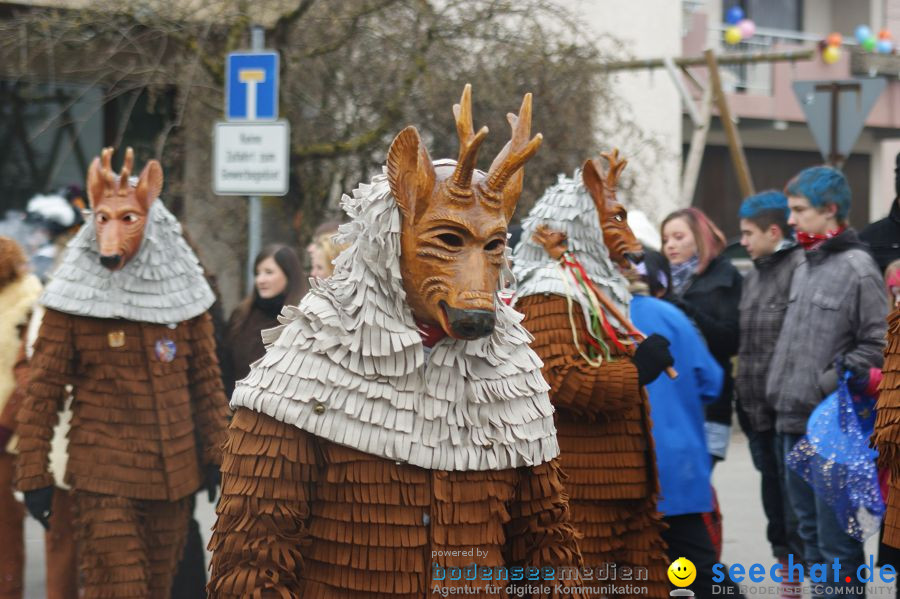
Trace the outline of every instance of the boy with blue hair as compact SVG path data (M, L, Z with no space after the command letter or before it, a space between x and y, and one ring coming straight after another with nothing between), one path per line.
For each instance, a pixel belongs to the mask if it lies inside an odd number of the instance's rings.
M748 439L753 464L760 473L762 502L767 521L767 537L775 557L785 570L789 554L800 555L800 544L796 532L797 524L783 488L784 466L776 440L775 423L776 419L775 408L766 398L766 379L774 349L783 325L793 273L803 258L802 249L796 244L788 219L788 199L781 191L769 190L746 198L739 208L741 243L755 264L744 280L740 305L740 343L735 387L739 419ZM782 584L782 597L800 597L796 584Z
M784 321L770 364L766 385L766 398L776 411L775 428L781 440L782 459L805 433L808 418L817 405L837 387L838 375L836 363L853 374L852 383L865 387L870 367L881 368L888 306L879 269L854 230L848 227L847 217L851 201L850 186L841 171L829 167L811 167L800 172L785 187L790 213L788 224L796 229L798 243L804 248L803 257L793 274ZM785 490L798 521L798 532L804 546L803 557L806 564L841 562L840 580L855 580L855 568L864 562L863 545L845 532L829 506L799 476L787 469L785 473ZM841 582L834 596L865 596L865 588Z

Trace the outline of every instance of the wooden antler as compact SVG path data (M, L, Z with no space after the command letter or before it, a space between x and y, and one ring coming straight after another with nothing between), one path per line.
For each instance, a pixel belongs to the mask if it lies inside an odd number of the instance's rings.
M460 143L460 149L456 167L452 177L452 190L455 196L471 197L472 192L470 188L472 176L474 171L478 151L488 132L488 128L484 125L476 134L474 131L471 104L471 84L466 84L459 104L453 105L453 111Z
M112 168L111 163L112 155L115 149L111 147L106 147L101 151L102 169L102 177L106 185L112 188L115 188L115 174Z
M120 175L119 184L120 189L127 188L133 167L134 159L134 153L132 147L127 147L124 162Z
M627 164L627 160L623 159L619 161L619 152L616 147L610 152L602 152L601 155L607 162L609 166L605 178L604 183L607 189L608 193L613 194L616 190L621 173Z
M500 199L508 217L511 217L522 188L523 174L521 169L524 165L538 150L542 142L542 136L540 132L530 139L531 133L532 94L528 93L524 96L518 115L508 114L507 119L512 129L511 139L500 152L491 165L486 184L486 189Z

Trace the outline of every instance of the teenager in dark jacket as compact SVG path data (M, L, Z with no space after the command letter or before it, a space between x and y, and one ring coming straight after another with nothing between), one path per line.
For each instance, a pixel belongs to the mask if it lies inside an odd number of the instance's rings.
M708 448L714 459L724 459L729 441L732 412L733 383L731 360L738 351L739 331L738 307L741 295L741 276L734 266L720 254L725 246L725 237L701 210L694 208L687 208L672 213L664 219L661 229L663 252L672 267L672 292L665 298L680 308L696 323L710 351L725 373L722 391L716 401L707 406L705 426Z
M766 396L776 409L776 430L782 439L782 450L786 455L805 433L810 414L823 399L837 388L836 362L854 374L850 386L867 386L870 367L882 366L888 306L879 269L864 245L846 224L852 195L847 181L841 171L828 167L812 167L800 172L786 185L790 214L789 223L797 232L798 241L805 250L804 259L794 272L785 319L769 368ZM838 580L856 580L855 566L864 563L863 544L846 533L823 497L819 497L800 476L786 469L785 488L798 520L798 531L804 545L804 560L808 563L842 564ZM864 585L839 583L837 593L845 597L865 596Z
M233 312L229 320L225 335L221 369L226 393L230 397L236 381L243 379L250 372L250 365L265 354L261 331L278 326L278 317L284 305L297 305L305 292L307 286L300 261L295 251L286 245L272 244L264 248L257 256L254 263L255 275L254 289Z
M860 239L868 244L880 270L884 272L891 262L900 258L900 153L896 155L895 178L895 199L892 204L890 212L888 216L865 227L859 234Z
M797 532L797 524L783 488L783 463L778 458L775 429L775 408L766 399L766 378L787 308L793 272L803 260L803 250L793 239L793 232L787 222L789 212L787 198L782 192L771 190L746 198L739 209L741 243L753 260L755 268L744 278L740 310L740 342L735 389L739 418L747 435L754 467L760 472L762 501L767 520L767 537L774 555L781 564L787 564L789 555L801 556L801 546ZM782 596L795 595L796 582L782 588Z

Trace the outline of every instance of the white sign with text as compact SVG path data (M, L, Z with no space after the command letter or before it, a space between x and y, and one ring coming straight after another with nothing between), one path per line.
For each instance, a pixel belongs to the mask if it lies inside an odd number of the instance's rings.
M289 187L289 157L290 129L287 120L270 122L219 122L215 124L214 139L213 191L219 195L281 196L287 194Z

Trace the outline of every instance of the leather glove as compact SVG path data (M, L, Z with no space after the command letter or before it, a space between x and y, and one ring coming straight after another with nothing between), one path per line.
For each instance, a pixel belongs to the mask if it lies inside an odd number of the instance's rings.
M27 510L33 517L39 521L46 530L50 530L49 520L51 513L51 509L54 490L54 486L49 486L42 488L24 492L24 499Z
M209 503L216 501L217 489L221 483L221 479L220 466L213 464L208 464L203 467L204 481L204 487L207 491Z
M667 368L674 365L674 359L669 351L670 341L659 334L652 334L639 344L632 359L637 368L639 384L644 386L652 382Z

